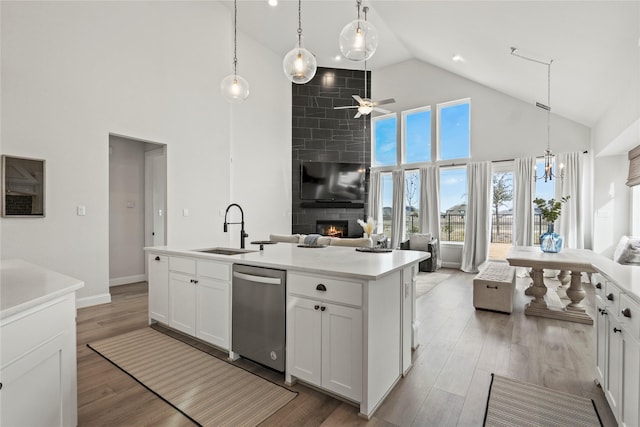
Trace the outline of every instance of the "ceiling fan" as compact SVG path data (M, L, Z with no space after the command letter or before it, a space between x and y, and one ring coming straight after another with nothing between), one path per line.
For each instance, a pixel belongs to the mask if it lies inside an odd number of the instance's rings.
M373 111L379 112L385 114L391 113L391 111L381 108L378 106L395 103L395 99L391 98L379 101L373 101L367 97L367 62L365 58L364 63L365 85L365 96L363 98L358 95L351 95L358 103L358 105L333 107L336 109L346 109L357 108L358 110L354 118L357 118L368 115ZM365 22L367 15L368 7L364 7L363 9L365 16Z

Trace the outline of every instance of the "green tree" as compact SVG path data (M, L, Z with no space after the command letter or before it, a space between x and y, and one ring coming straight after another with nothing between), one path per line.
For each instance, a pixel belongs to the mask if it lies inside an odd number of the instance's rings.
M513 195L512 174L504 172L502 173L497 173L493 175L493 194L492 203L496 217L496 234L500 235L500 223L498 219L499 209L502 206L506 206L506 202L513 201Z

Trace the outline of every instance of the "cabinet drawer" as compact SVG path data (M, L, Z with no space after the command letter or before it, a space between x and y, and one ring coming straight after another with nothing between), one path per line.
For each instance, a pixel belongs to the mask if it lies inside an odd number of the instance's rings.
M206 277L226 281L231 281L231 264L225 263L198 260L197 265L198 277Z
M603 300L604 303L610 310L616 318L619 318L619 309L620 291L611 281L606 281L604 286L605 290Z
M149 263L154 263L168 265L168 263L169 257L165 255L161 255L153 253L149 253L148 255L148 259Z
M362 283L346 281L327 277L307 275L296 273L288 273L287 284L288 293L296 294L326 301L330 301L357 306L362 306Z
M605 282L606 282L603 276L599 274L595 273L597 274L594 274L594 282L595 292L596 296L600 297L603 302L606 298L605 297Z
M620 307L619 315L624 329L628 331L635 338L640 340L640 305L631 299L626 294L621 294L619 307Z
M194 275L196 274L196 262L194 259L190 259L177 257L169 257L169 270Z

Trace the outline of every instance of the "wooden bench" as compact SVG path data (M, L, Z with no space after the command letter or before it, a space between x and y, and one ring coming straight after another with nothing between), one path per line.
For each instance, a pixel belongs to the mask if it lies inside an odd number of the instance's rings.
M498 262L487 262L473 280L473 304L476 309L483 309L507 313L513 312L513 303L515 292L515 268L506 263Z

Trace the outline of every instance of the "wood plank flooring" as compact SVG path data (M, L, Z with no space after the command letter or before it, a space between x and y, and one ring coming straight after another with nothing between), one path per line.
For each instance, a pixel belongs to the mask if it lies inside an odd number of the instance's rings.
M290 403L263 422L262 426L456 426L482 426L491 372L593 399L605 426L615 426L615 421L602 392L594 383L595 327L556 320L523 316L523 307L529 299L522 293L529 279L518 279L516 309L512 315L475 310L472 304L472 275L455 270L443 270L452 275L417 301L420 345L413 355L413 368L399 383L369 421L359 418L357 408L298 383L290 388L301 393ZM88 348L86 344L99 339L120 334L147 326L147 288L145 282L111 288L112 303L78 310L78 410L80 426L123 425L183 426L192 424L188 419ZM282 375L241 358L236 364L274 382L283 383ZM595 310L593 286L586 285L587 297L584 302L592 316ZM224 353L193 340L174 334L221 358L226 358Z

